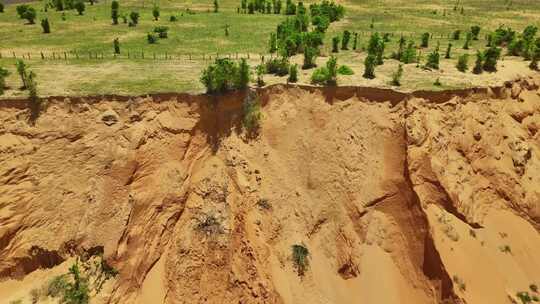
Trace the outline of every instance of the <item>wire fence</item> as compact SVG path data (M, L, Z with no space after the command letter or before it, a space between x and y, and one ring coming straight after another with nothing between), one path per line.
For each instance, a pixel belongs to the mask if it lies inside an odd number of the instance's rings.
M277 56L274 54L250 53L208 53L204 54L188 53L152 52L141 50L124 50L119 54L109 53L101 51L88 51L84 52L64 51L51 51L29 52L14 51L8 52L0 52L0 59L14 59L37 60L54 60L58 61L79 60L110 60L121 59L144 60L159 60L192 61L211 61L217 58L239 59L243 58L248 59L256 59L271 58Z

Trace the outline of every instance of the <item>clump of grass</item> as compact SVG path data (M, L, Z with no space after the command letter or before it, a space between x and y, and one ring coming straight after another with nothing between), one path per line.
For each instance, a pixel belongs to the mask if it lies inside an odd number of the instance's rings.
M512 254L511 249L512 248L508 245L502 245L504 246L500 246L499 248L501 252L506 253Z
M338 74L343 75L354 75L354 71L348 66L346 65L342 65L338 68L337 72Z
M270 210L273 208L268 200L269 199L262 198L257 201L257 206L261 209L266 210Z
M464 281L459 277L456 275L454 275L453 278L453 282L458 286L459 290L463 292L466 291L466 285Z
M516 293L518 294L515 295L521 300L522 304L527 304L532 302L533 300L529 294L528 292L524 291Z
M224 229L222 225L222 221L216 216L212 214L204 214L198 221L196 228L199 231L207 235L207 236L223 234L224 233Z
M308 268L309 266L309 251L304 245L300 244L296 244L292 246L292 256L293 262L299 276L303 276Z

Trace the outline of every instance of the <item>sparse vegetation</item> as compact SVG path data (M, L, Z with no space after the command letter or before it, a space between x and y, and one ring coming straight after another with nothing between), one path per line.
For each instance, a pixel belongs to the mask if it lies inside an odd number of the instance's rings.
M468 61L469 55L467 54L463 54L458 58L458 62L456 66L457 69L461 72L466 72L468 69Z
M226 58L219 59L216 59L214 63L209 65L203 72L201 76L201 81L205 86L208 93L223 93L230 90L237 89L244 89L248 87L250 77L249 68L245 59L242 59L238 64Z
M259 99L253 94L249 94L244 101L243 106L243 124L244 128L248 131L248 133L254 134L258 131L260 127L261 113L261 107Z
M401 86L401 80L403 73L403 65L399 63L397 71L392 74L392 79L391 84L395 86Z
M458 287L461 292L465 292L466 290L466 285L464 281L459 277L456 275L454 275L452 280Z
M287 80L290 83L296 83L298 80L298 66L295 64L291 65L290 64L289 76Z
M312 83L316 84L335 85L337 84L337 61L336 57L331 56L327 62L325 67L317 68L313 73L311 79Z
M0 96L4 94L4 91L6 87L6 84L5 79L10 73L7 69L0 67Z
M43 33L48 34L46 33L50 33L50 25L48 19L49 18L46 18L41 20L41 24L43 31Z
M292 246L292 258L295 269L296 268L298 276L303 276L307 270L309 266L309 251L305 245L301 244L296 244Z

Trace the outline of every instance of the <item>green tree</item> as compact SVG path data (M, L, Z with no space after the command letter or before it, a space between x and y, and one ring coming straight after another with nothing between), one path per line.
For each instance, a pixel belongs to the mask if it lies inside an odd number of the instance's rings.
M290 64L289 76L287 80L288 82L292 83L296 83L298 80L298 68L297 64L292 64L291 66Z
M21 4L23 5L18 5L16 8L17 15L18 15L20 19L24 19L24 14L30 7L30 6L26 4Z
M275 53L277 50L277 38L275 33L271 33L270 35L269 48L269 52L271 53Z
M463 48L463 49L468 50L470 46L470 43L472 39L472 34L471 32L467 32L465 42Z
M452 36L454 40L460 40L460 36L461 32L460 30L457 30L453 32Z
M1 67L0 68L0 96L4 94L4 90L6 86L6 82L5 79L10 74L8 70Z
M22 89L26 89L27 87L27 82L26 84L27 78L27 66L23 60L18 60L16 61L16 65L17 73L19 74L22 84L21 90Z
M113 25L117 25L118 24L119 10L119 3L117 0L113 0L111 3L111 16L113 24Z
M1 1L0 4L0 13L4 13L4 5Z
M532 47L531 53L532 51L531 59L531 63L529 64L529 68L532 70L537 71L539 70L538 63L538 62L540 59L540 49L538 46L534 45ZM0 85L1 87L1 82Z
M374 79L375 77L375 72L374 74L376 63L376 59L375 55L371 54L369 54L365 59L364 64L365 68L364 72L363 77L369 79Z
M78 13L78 15L83 15L85 10L85 3L81 0L77 1L76 1L74 5L76 10Z
M266 72L266 69L264 64L260 64L256 66L256 74L257 78L256 80L257 86L261 87L265 85L265 83L263 77Z
M274 6L274 14L281 14L281 10L282 4L281 0L277 0Z
M304 54L302 69L308 69L312 68L316 66L315 62L317 55L318 52L316 48L309 46L304 47L304 51L303 56Z
M31 71L26 75L25 84L29 92L29 98L30 104L29 102L30 112L30 124L34 124L38 117L40 113L41 109L41 100L38 96L37 91L36 75Z
M132 11L129 16L130 20L130 26L136 26L138 24L139 16L140 16L138 12L134 11Z
M341 49L343 50L347 50L350 48L348 47L349 43L351 34L348 30L345 30L343 34L342 43Z
M468 60L469 56L468 54L464 54L460 56L459 55L458 61L456 67L459 71L464 72L466 72L468 69Z
M115 38L113 41L114 54L120 54L120 47L119 38Z
M451 57L451 53L452 43L449 43L447 47L447 48L445 56L446 59L450 59Z
M423 33L421 37L421 47L423 48L427 48L429 45L430 33L426 33L428 32L424 33Z
M415 46L414 41L409 41L405 50L401 58L401 62L405 63L406 64L413 63L416 59L417 55Z
M41 20L41 24L43 31L43 33L50 33L50 25L48 19L49 18L46 18Z
M154 33L150 32L148 33L147 34L147 41L149 44L153 44L157 43L158 38L157 37Z
M497 62L500 57L501 51L501 49L495 46L494 46L487 49L484 54L484 59L483 70L486 71L491 72L495 72L497 69Z
M17 11L19 14L19 7L26 7L25 9L21 9L21 11L20 15L22 19L26 19L30 25L35 23L34 21L37 15L36 11L33 7L25 6L27 5L17 6Z
M480 26L476 25L471 27L471 31L470 31L472 35L472 39L474 40L478 40L479 34L481 29Z
M357 50L358 35L359 34L355 32L354 35L353 46L353 50Z
M437 46L429 55L428 53L427 61L425 66L428 68L435 69L439 69L440 58L439 49L439 44L437 44Z
M242 58L239 64L238 74L237 78L236 87L238 89L245 89L248 87L250 78L250 69L248 64L247 63L246 59Z
M326 67L328 71L328 77L327 84L332 85L336 85L337 83L337 58L333 56L331 56L327 62L326 65Z
M476 74L480 74L483 72L484 54L480 51L478 50L476 54L476 58L475 65L473 69L473 73Z
M340 38L339 36L336 36L332 38L332 51L333 53L337 53L339 52L339 48Z
M152 10L152 14L155 21L158 21L160 16L160 10L159 6L155 5L154 5Z
M218 0L214 0L213 4L214 6L214 13L218 13L219 9L219 5Z

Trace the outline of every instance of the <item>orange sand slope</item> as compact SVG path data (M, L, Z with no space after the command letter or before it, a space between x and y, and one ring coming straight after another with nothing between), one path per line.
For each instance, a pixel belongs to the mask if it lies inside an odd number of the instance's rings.
M525 78L494 88L435 93L419 92L408 94L369 88L319 88L275 86L258 91L263 104L261 130L256 138L248 137L241 127L243 94L237 93L219 97L177 95L121 100L51 100L34 127L26 122L28 114L23 101L3 101L0 108L0 303L30 303L36 292L74 263L75 257L97 252L120 273L106 282L100 292L91 291L91 303L386 303L491 303L521 303L516 294L525 291L531 298L539 296L531 285L540 285L540 78ZM309 250L307 270L301 275L293 262L291 245L302 244ZM38 303L57 303L58 299L41 292Z

